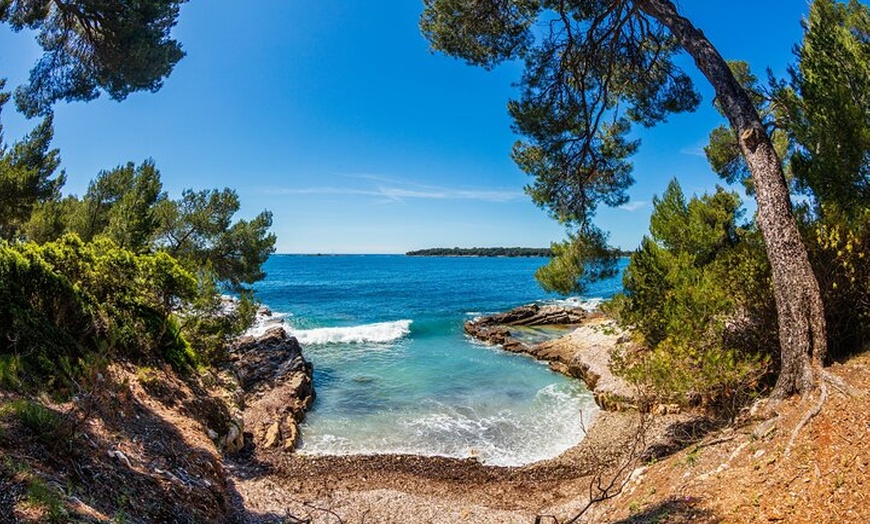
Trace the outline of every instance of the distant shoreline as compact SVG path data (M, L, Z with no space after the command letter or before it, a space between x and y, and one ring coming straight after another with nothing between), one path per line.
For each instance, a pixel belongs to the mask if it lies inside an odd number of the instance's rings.
M301 257L416 257L449 258L550 258L552 254L508 254L452 253L443 252L435 253L428 253L434 249L423 249L425 250L410 251L406 253L274 253L270 256ZM632 251L619 250L617 253L617 258L626 258L631 256ZM475 248L460 248L460 250L467 251L471 251ZM445 248L451 251L453 248ZM488 249L497 249L495 248L485 248ZM434 248L440 250L443 248Z
M431 248L406 252L406 256L427 257L506 257L515 258L519 257L534 258L548 258L552 256L552 251L548 248L497 247L495 248Z

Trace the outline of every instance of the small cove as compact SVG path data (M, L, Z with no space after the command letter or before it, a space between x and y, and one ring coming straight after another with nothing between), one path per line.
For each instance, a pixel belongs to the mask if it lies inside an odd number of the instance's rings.
M492 465L521 465L555 456L582 440L582 423L590 423L598 409L582 382L553 373L546 366L531 359L478 344L465 335L461 324L476 315L502 311L524 303L556 301L539 289L532 276L545 259L521 258L423 258L399 256L299 256L275 255L266 263L267 278L258 285L257 298L276 312L272 322L283 321L302 344L306 358L313 363L317 400L302 426L300 453L313 455L402 453L463 458L474 456ZM577 302L608 297L622 288L619 276L592 286L586 298L570 299ZM544 328L523 335L536 340L559 334Z

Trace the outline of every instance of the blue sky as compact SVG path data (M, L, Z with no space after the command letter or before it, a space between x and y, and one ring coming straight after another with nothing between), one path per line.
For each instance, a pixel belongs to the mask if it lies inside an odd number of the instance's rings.
M170 196L177 197L183 188L233 187L240 193L243 217L271 209L280 253L393 253L434 246L544 246L563 237L565 232L522 192L529 180L508 157L514 140L505 105L522 70L515 64L505 64L489 72L431 52L416 26L422 3L413 1L262 0L242 4L225 0L193 0L184 6L174 34L188 53L157 93L136 93L120 104L103 97L89 103L58 104L55 111L55 146L60 149L68 180L65 193L81 194L98 171L128 162L154 158ZM636 132L644 142L634 159L636 184L630 191L632 202L618 209L601 208L597 222L610 232L613 245L633 249L647 230L652 196L663 191L671 177L678 177L687 193L709 191L718 181L707 166L701 149L710 130L722 120L711 106L711 91L687 58L682 59L705 98L696 113L671 117L668 123ZM734 1L726 2L684 1L680 7L707 35L726 58L748 60L759 74L768 66L780 77L793 59L792 48L801 38L800 20L809 10L805 0ZM5 25L0 28L0 75L9 78L8 88L22 83L40 53L30 33L14 33ZM11 104L2 115L6 140L15 140L36 124L13 112Z

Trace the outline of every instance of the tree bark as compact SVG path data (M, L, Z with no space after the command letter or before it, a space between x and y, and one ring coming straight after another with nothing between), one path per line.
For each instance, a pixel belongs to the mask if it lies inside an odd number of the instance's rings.
M780 399L795 393L806 393L814 387L814 368L823 366L827 351L824 311L818 283L813 272L794 217L781 162L751 100L734 77L726 62L702 32L678 12L672 0L632 0L640 10L669 29L712 85L725 114L739 138L741 148L749 168L756 193L758 226L763 236L772 270L773 290L776 302L781 353L781 371L772 394L773 399Z

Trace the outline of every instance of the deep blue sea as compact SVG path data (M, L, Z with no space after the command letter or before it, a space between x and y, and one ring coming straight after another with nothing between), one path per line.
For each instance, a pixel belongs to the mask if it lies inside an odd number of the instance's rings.
M534 280L533 272L547 260L538 258L452 258L388 255L323 256L274 255L264 264L268 276L257 285L257 298L275 313L271 322L283 321L285 328L301 341L306 358L313 363L317 400L302 426L301 454L405 453L459 457L475 456L492 465L520 465L556 456L583 439L582 422L589 423L597 411L591 395L580 381L560 376L529 357L513 354L475 342L463 332L463 322L479 315L498 312L533 302L554 302L565 299L543 293ZM593 285L583 297L568 297L570 302L591 305L621 290L621 275Z

